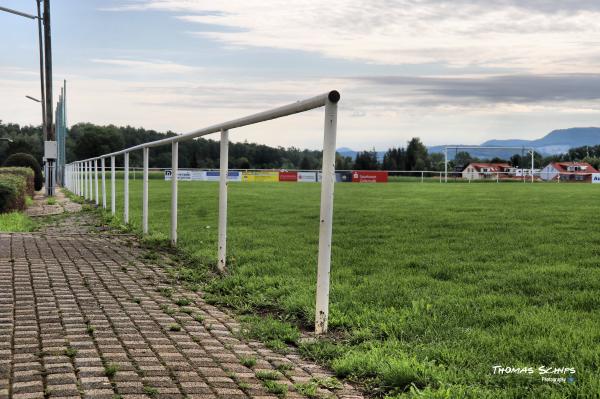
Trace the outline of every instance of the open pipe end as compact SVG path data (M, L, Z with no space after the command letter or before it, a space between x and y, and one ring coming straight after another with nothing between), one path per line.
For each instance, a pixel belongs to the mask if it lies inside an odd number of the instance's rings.
M336 103L340 101L341 96L339 92L335 90L334 90L330 92L329 91L328 98L330 102Z

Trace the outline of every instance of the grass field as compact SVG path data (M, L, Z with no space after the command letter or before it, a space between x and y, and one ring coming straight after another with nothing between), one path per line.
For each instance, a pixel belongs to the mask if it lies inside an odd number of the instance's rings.
M336 184L330 320L331 338L299 346L303 353L329 365L338 375L359 381L373 394L392 397L461 398L593 398L600 393L600 243L598 189L594 185L518 184L431 184L406 183L382 185ZM316 184L230 184L229 223L229 250L231 274L208 284L209 299L248 314L273 313L276 319L250 323L252 332L274 346L297 340L296 326L311 328L314 310L320 186ZM217 184L181 182L179 186L179 245L209 267L216 262ZM150 227L153 232L168 233L170 190L169 182L150 181ZM542 381L542 377L566 376L537 373L539 367L575 367L574 381L559 384ZM139 225L141 217L141 181L131 181L131 213L133 225ZM533 367L534 374L494 375L492 366ZM122 181L118 182L118 215L122 213ZM188 275L202 276L203 265Z
M30 218L24 214L20 212L12 212L10 213L0 214L0 232L28 232L33 231L37 227L35 222Z

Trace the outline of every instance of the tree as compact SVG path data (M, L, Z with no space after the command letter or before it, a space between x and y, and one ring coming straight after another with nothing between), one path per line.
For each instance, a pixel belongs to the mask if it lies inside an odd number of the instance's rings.
M352 169L353 163L352 157L344 156L336 152L336 170L348 170Z
M406 151L407 165L407 169L412 170L422 170L427 167L428 155L428 151L426 147L420 140L421 139L415 137L409 141ZM417 168L418 165L421 168Z
M359 152L356 157L354 164L354 170L375 170L379 169L379 163L377 157L377 153L374 149L370 151Z
M299 169L304 170L310 170L312 169L312 165L310 159L305 155L302 159L299 166Z
M406 149L399 147L401 148L390 148L384 155L383 162L383 166L382 164L384 170L406 170L407 159L406 154Z
M472 163L475 159L471 157L470 153L465 151L461 151L456 154L454 158L454 164L456 168L459 168L464 169L468 164Z

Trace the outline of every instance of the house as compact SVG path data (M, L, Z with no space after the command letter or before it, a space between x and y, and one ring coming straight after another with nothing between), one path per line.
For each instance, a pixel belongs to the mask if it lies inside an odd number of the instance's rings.
M510 164L506 163L470 163L462 172L462 178L468 180L491 179L501 178L509 173L513 169Z
M593 166L585 162L553 162L543 168L540 174L541 179L545 181L559 180L562 182L591 182L592 174L599 173Z

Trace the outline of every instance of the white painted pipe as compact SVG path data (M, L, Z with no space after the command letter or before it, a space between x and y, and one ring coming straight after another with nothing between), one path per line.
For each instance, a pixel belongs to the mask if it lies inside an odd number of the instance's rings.
M220 171L219 194L219 205L218 228L218 263L217 265L219 272L223 273L226 269L227 239L227 213L228 191L228 154L229 134L228 130L221 130L220 153Z
M92 201L93 199L93 176L92 161L89 161L88 164L88 182L89 188L88 186L89 192L89 200Z
M323 151L320 217L319 242L317 281L315 327L315 334L321 334L327 332L328 326L329 293L330 279L332 233L335 175L335 165L337 122L337 104L339 96L336 91L337 96L331 96L326 100L325 109L324 140Z
M94 165L95 185L95 201L97 207L99 204L99 187L98 168L98 161L96 160L94 160Z
M116 161L114 156L112 156L111 159L111 213L114 217L116 214L116 174L115 169L116 165Z
M143 234L148 234L148 176L149 154L149 148L144 148L143 151L143 201L142 218Z
M85 162L85 167L84 165L85 171L85 199L88 200L89 200L90 191L89 188L89 162Z
M129 224L129 154L127 151L124 155L124 217L124 224Z
M85 162L81 164L82 170L82 192L84 199L87 199L87 186L88 188L87 179L87 162L86 164Z
M107 208L106 191L106 186L105 165L105 158L101 158L101 166L102 186L102 208L105 209Z
M92 166L92 161L91 161L89 162L88 163L88 183L89 187L87 188L91 191L89 191L90 202L94 200L94 178Z
M177 176L178 172L178 142L174 141L172 144L172 166L171 189L171 226L170 237L172 245L176 245L177 241L177 222L178 192L178 180Z

